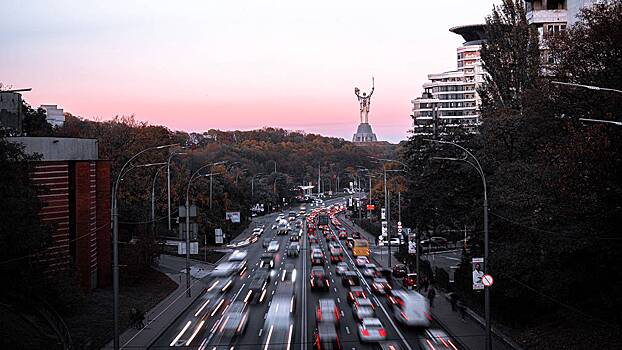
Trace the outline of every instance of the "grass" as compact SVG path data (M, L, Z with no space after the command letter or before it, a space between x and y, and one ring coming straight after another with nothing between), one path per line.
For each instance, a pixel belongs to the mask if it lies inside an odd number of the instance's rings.
M78 313L64 318L69 328L74 342L78 348L89 349L99 349L113 339L112 287L94 290L86 299L84 306ZM120 284L120 328L121 333L130 326L129 310L133 307L146 312L155 306L177 288L177 284L164 274L154 269L147 269L139 281L131 284Z

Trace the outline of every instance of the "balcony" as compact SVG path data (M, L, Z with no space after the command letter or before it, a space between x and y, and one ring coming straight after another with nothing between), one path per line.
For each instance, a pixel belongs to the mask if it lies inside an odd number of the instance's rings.
M558 23L567 23L567 10L563 9L561 10L532 10L526 13L527 20L529 24Z

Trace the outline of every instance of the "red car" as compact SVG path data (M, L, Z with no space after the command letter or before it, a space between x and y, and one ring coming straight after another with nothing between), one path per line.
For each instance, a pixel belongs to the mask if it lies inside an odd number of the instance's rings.
M409 273L411 274L407 274L403 279L403 284L407 289L411 289L416 287L417 278L416 273Z

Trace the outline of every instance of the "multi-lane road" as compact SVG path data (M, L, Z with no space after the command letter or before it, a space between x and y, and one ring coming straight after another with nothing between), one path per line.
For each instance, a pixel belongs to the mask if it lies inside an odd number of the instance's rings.
M337 331L343 349L373 349L377 344L361 342L357 331L358 323L353 316L352 309L347 300L349 289L343 286L335 270L336 265L330 263L328 245L321 233L316 235L326 260L324 267L330 284L328 291L312 291L309 279L311 265L310 256L311 252L307 234L303 227L300 241L301 249L299 257L287 257L286 250L290 242L290 235L277 235L272 226L276 223L277 213L255 219L252 227L265 225L265 230L256 242L239 249L246 251L247 267L236 275L230 286L225 279L219 284L206 278L204 292L159 338L151 348L156 349L176 347L199 349L314 349L314 333L317 328L317 307L319 299L333 299L338 308L339 320ZM338 241L344 252L343 257L349 268L359 274L362 287L376 305L376 315L384 326L387 340L393 342L402 349L420 349L420 343L426 330L407 328L398 323L393 316L391 307L385 297L373 295L368 282L361 275L354 263L354 258L346 247L344 241ZM266 250L261 243L268 236L279 242L280 247L276 253L270 279L261 295L252 295L250 286L260 269L261 256ZM294 317L290 320L272 320L274 308L270 308L284 283L292 280L289 274L285 282L282 277L287 268L292 269L292 264L296 271L296 278L293 284L295 296L291 305ZM248 304L247 323L242 334L232 337L224 329L230 315L227 308L235 302ZM278 334L265 324L283 327L286 331ZM326 207L344 200L336 199L325 202ZM261 299L259 303L251 303L252 298ZM237 239L241 241L249 236L247 234ZM439 328L432 320L431 328ZM336 228L331 225L331 230L337 235ZM278 323L291 323L290 327Z

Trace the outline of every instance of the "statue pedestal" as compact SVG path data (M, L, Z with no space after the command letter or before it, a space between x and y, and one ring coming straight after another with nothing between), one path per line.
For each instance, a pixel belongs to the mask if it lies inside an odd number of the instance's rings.
M376 142L377 140L376 135L373 133L371 125L368 123L360 123L357 129L357 131L353 136L352 142Z

